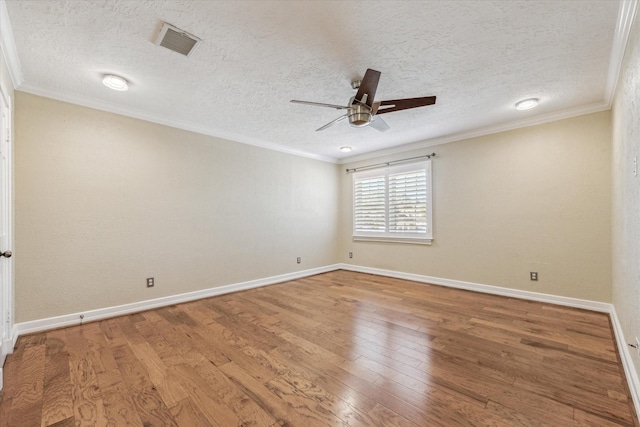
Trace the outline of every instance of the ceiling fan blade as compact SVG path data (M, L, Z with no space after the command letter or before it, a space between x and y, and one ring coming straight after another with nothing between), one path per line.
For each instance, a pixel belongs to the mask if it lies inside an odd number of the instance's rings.
M382 118L378 117L373 117L371 122L369 124L370 127L372 127L381 132L385 132L391 128L388 125Z
M336 123L340 122L341 121L347 117L346 113L345 115L341 116L334 120L326 124L320 128L315 131L321 131L327 128L332 126Z
M292 100L289 102L294 103L308 105L326 107L337 109L346 109L351 108L348 106L343 106L332 104L321 103L315 102L296 100Z
M364 103L370 107L372 107L374 100L375 95L380 77L381 73L379 71L368 69L367 70L356 95L355 100L360 103L363 103L363 99L364 95L367 95L366 99Z
M428 96L430 97L409 98L405 99L393 100L381 101L378 109L376 114L381 114L396 111L432 105L436 103L436 96Z

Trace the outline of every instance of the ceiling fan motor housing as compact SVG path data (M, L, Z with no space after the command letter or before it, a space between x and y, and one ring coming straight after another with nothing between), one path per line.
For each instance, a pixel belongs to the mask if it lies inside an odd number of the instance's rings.
M349 122L352 127L363 127L368 125L371 121L372 117L370 108L368 106L356 103L348 109L348 116Z

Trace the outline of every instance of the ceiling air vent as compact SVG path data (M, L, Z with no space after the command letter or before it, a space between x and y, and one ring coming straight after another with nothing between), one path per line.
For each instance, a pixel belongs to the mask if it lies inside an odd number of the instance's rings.
M202 40L172 25L164 22L154 42L156 44L186 56L188 56L192 53L194 49Z

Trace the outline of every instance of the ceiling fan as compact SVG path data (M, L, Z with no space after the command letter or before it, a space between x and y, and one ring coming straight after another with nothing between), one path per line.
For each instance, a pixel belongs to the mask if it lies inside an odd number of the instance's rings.
M319 128L317 131L321 131L347 118L352 127L359 127L370 126L382 132L388 131L389 127L378 115L395 111L426 106L435 104L436 100L436 96L423 97L381 101L374 101L374 99L381 73L375 70L367 69L364 77L361 82L357 81L352 82L352 87L358 90L355 96L351 98L347 106L296 100L291 100L292 103L302 104L347 110L347 113Z

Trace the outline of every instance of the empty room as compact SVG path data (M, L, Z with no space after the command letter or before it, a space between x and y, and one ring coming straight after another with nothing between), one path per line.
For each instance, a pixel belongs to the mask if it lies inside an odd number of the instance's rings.
M262 1L234 0L0 0L0 426L303 426L640 426L640 28L637 0Z

